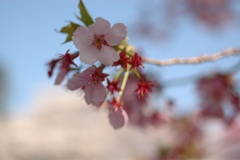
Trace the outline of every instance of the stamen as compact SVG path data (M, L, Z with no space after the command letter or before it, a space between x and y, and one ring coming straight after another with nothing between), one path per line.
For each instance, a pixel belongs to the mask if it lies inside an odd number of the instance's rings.
M99 35L101 36L95 35L94 36L94 40L92 44L92 45L96 46L99 50L101 49L102 45L106 45L107 44L104 38L104 35Z

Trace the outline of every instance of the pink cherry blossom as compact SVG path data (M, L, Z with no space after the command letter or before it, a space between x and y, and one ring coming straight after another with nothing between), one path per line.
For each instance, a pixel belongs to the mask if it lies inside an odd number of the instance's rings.
M60 84L63 80L64 78L70 70L70 65L73 65L77 67L77 65L73 62L73 58L74 59L78 56L78 52L77 54L69 54L69 50L64 54L66 55L62 55L61 58L61 63L60 70L57 76L55 81L55 85L56 85Z
M151 87L155 86L150 82L138 82L138 88L134 91L136 91L139 99L142 100L146 100L146 98L152 91Z
M128 65L131 61L131 59L127 56L126 49L122 50L120 54L119 53L120 59L112 64L114 65L112 66L116 66L120 65L121 67L122 68L126 70L127 70L127 63Z
M110 123L114 129L119 129L125 125L126 123L127 125L128 118L127 114L123 108L121 108L123 107L119 108L115 110L110 110L109 113L109 117Z
M72 40L75 45L80 51L80 60L85 63L89 64L93 64L98 61L105 65L112 65L114 61L115 62L119 60L119 56L117 52L114 50L112 46L115 46L122 42L126 37L127 33L126 27L124 24L120 23L115 24L115 25L110 28L110 23L104 19L99 17L100 18L96 18L96 22L88 27L82 26L78 28L77 29L73 34Z
M68 49L64 55L61 54L59 58L55 59L54 59L47 64L49 68L48 72L48 76L51 77L53 72L53 71L59 62L60 64L59 72L58 74L55 81L55 85L59 85L64 79L64 78L71 69L70 66L73 65L76 67L78 67L74 62L73 60L77 57L78 57L79 54L78 53L72 54L69 53L69 51Z
M92 104L96 106L99 106L101 102L103 102L106 96L106 90L103 84L102 83L104 80L108 75L103 73L102 72L101 70L93 66L91 66L82 72L78 74L75 74L71 80L68 83L67 87L71 90L83 89L85 93L85 95L84 97L87 104Z
M118 92L121 90L121 89L122 88L118 87L119 83L120 82L116 80L110 81L108 78L107 81L107 86L108 92L109 90L111 94L114 94L115 91Z
M126 112L122 107L122 103L118 101L114 98L111 102L109 102L111 109L110 107L109 114L109 119L110 123L114 129L119 129L128 123L128 116Z
M199 93L201 100L201 110L200 114L202 117L219 118L228 124L232 124L235 120L240 111L240 99L237 92L234 89L234 84L232 78L232 76L228 74L215 74L210 77L203 77L198 80L197 85L197 90ZM228 109L234 111L228 115L224 107L226 102L230 102L229 103Z
M131 65L131 69L136 69L142 67L143 67L142 62L142 57L140 56L136 53L135 52L130 63Z

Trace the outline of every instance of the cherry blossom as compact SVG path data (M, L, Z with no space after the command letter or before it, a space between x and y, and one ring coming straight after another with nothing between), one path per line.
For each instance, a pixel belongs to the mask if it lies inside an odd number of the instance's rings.
M186 0L186 4L187 10L195 19L204 24L210 27L217 27L217 26L226 24L232 21L234 17L233 18L234 13L231 9L230 7L233 2L224 0L203 0L199 1L191 0Z
M108 78L107 81L107 88L110 92L112 95L115 91L119 92L121 90L118 86L119 82L115 80L114 80L111 82Z
M60 69L54 84L60 84L68 73L73 71L78 72L81 68L76 65L73 60L80 55L80 59L83 63L90 64L91 66L76 74L70 79L67 85L69 90L80 90L84 92L84 98L87 104L97 106L104 105L108 98L112 98L108 105L108 115L109 121L114 129L119 129L128 124L137 126L142 128L153 127L157 127L163 124L168 124L172 125L176 134L175 145L170 148L163 148L158 159L184 159L188 158L201 157L203 151L196 149L197 141L202 137L200 128L201 124L207 119L219 119L228 125L229 128L234 126L238 121L240 114L240 97L238 89L234 82L233 75L236 71L236 66L223 74L213 74L212 76L200 78L197 82L197 89L200 100L199 111L194 114L192 118L178 116L174 117L175 101L170 99L165 107L158 103L162 101L161 97L157 100L155 106L153 99L161 93L163 87L157 80L157 72L142 72L143 62L160 66L179 64L195 64L210 61L214 61L229 55L239 54L239 49L230 49L211 55L206 55L188 58L175 58L167 60L154 60L142 57L136 52L134 47L128 44L126 37L127 33L127 27L122 23L118 23L111 26L108 21L100 17L95 19L95 24L84 6L82 0L80 0L79 6L81 22L87 26L80 26L76 23L70 22L70 24L62 28L60 32L67 34L66 42L72 40L79 52L70 55L69 50L64 54L48 63L48 76L51 77L55 68ZM230 1L218 0L204 0L200 1L188 0L181 0L182 5L177 4L172 7L180 6L178 13L189 13L199 21L212 27L221 25L224 22L228 22L232 15L229 9ZM108 74L103 73L103 69L112 67L117 66L113 72L110 71L112 80L107 79ZM163 29L160 35L168 35ZM140 29L147 25L139 25ZM154 109L150 108L150 105L154 105ZM166 8L171 11L171 6ZM140 20L147 24L147 22L142 19ZM148 95L153 95L152 100ZM164 87L170 86L171 82ZM150 33L160 33L154 31ZM107 82L103 84L106 78ZM218 14L219 10L222 13ZM149 27L154 29L156 27Z
M85 93L85 95L84 97L87 104L92 104L96 106L99 106L101 102L103 102L106 96L106 90L103 84L102 83L108 75L109 74L104 74L100 69L93 66L91 66L82 72L78 74L75 74L73 77L68 83L67 87L71 90L83 89Z
M136 69L140 67L143 67L142 62L142 57L140 56L136 53L135 52L130 63L131 65L131 69Z
M73 61L77 56L78 58L78 53L72 54L69 53L69 50L67 50L65 54L60 56L58 59L54 59L48 63L49 68L48 75L50 78L52 75L53 71L57 64L58 63L60 63L60 70L55 81L55 85L57 85L61 83L66 75L70 70L70 65L74 65L74 66L78 67Z
M144 100L145 100L145 99L152 91L151 87L154 85L152 83L138 82L138 88L136 90L137 94L139 99Z
M130 59L126 54L126 49L125 49L118 55L120 55L120 59L118 61L114 62L113 66L117 66L120 65L123 69L127 70L127 64L130 63Z
M110 23L106 20L102 18L98 17L100 18L96 18L96 22L88 27L83 26L78 28L77 29L73 34L72 40L75 45L80 51L80 60L85 63L89 64L93 64L98 61L105 65L112 65L113 63L114 62L119 60L119 56L117 52L114 50L112 46L115 46L122 42L126 37L127 33L126 26L122 23L118 23L114 25L110 28Z
M128 116L126 112L122 107L122 103L118 101L114 98L110 103L109 101L110 107L111 107L109 111L109 115L108 115L110 123L114 129L119 129L128 123Z
M138 95L136 91L138 87L139 77L134 73L130 73L125 89L123 92L123 95L121 100L124 102L122 105L123 108L127 113L129 121L129 125L133 125L138 127L145 128L153 126L157 126L168 120L167 116L163 115L164 114L157 112L159 111L151 111L150 107L148 105L146 98L149 98L146 96L144 100L138 98ZM144 83L148 83L150 82L147 78L147 77L151 76L151 82L155 82L157 83L152 83L155 89L151 88L153 90L154 94L159 92L159 94L161 90L155 90L159 88L156 87L161 85L155 80L155 79L154 75L146 74L139 72L140 76Z
M219 118L221 119L228 124L230 124L233 122L240 110L240 105L239 107L240 99L233 86L233 81L231 75L217 74L216 74L211 77L202 77L198 82L197 87L201 100L201 112L200 114L204 117ZM227 102L232 105L229 105L228 109L232 111L232 113L227 115L224 109L224 104Z

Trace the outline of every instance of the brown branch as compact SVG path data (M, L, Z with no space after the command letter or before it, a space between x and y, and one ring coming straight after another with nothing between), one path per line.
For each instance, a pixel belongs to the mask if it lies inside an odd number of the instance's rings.
M207 54L196 57L184 58L176 58L165 60L158 60L146 58L142 58L143 62L158 65L163 66L167 65L184 64L196 64L205 62L210 61L215 61L222 58L229 56L240 54L240 49L236 49L231 48L224 50L224 51L212 54Z

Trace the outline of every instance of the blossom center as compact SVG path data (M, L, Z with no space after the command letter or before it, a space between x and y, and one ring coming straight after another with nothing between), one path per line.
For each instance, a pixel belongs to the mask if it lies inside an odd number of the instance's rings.
M102 83L100 82L104 81L104 79L109 75L107 74L102 73L99 69L94 70L96 71L91 75L92 78L91 83L97 84L98 83Z
M151 87L154 85L151 83L138 82L138 87L136 91L139 99L144 99L145 96L149 95L152 91Z
M94 39L92 45L93 45L99 49L100 50L102 46L103 45L107 45L107 43L104 38L104 35L94 35Z

